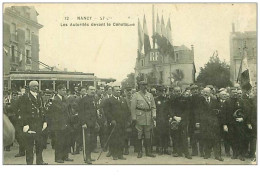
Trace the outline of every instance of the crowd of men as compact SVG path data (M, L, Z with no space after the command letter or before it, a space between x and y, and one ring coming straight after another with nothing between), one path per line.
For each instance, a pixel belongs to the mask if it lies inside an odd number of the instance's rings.
M55 93L46 92L45 94L40 94L37 81L30 81L28 90L23 93L13 92L5 98L4 112L9 118L15 128L15 136L19 146L19 152L15 157L26 156L26 164L33 164L34 146L36 154L36 164L48 164L43 161L42 152L47 146L47 139L51 138L51 144L54 151L55 162L60 163L74 160L69 155L84 153L84 163L91 164L94 160L90 154L99 152L97 146L99 140L102 152L107 152L106 156L116 160L125 160L129 152L129 147L133 146L138 158L142 158L143 154L152 158L156 157L155 153L159 155L165 154L190 159L194 156L199 156L205 159L214 157L217 161L223 161L222 155L243 161L248 158L255 162L256 154L257 124L257 102L256 89L249 92L243 92L239 86L217 89L210 85L203 88L193 84L183 89L178 86L167 88L163 86L148 89L147 83L143 81L138 83L138 89L127 87L123 90L118 86L99 86L96 90L94 86L75 87L75 93L68 93L65 85L59 85ZM4 149L10 151L11 144Z

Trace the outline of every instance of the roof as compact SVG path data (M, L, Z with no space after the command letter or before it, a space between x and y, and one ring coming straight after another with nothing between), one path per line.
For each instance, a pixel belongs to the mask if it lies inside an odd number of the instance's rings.
M189 48L184 45L180 45L182 46L174 46L174 51L178 51L187 50L191 50Z

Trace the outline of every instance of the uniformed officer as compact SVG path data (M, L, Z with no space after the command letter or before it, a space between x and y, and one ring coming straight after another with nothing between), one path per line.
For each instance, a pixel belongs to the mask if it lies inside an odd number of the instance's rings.
M58 85L57 90L57 95L53 97L52 103L49 107L48 109L47 116L48 122L50 123L51 127L51 131L53 131L55 135L55 162L60 163L64 163L64 161L73 161L73 159L70 159L68 154L70 151L70 143L71 129L70 122L71 118L69 110L69 105L67 102L65 97L66 93L66 89L65 85L60 84L62 85Z
M43 138L42 133L47 127L47 122L45 121L44 112L43 99L39 96L38 91L38 82L36 81L32 81L29 83L29 87L30 91L26 94L21 97L21 102L23 106L20 111L21 111L21 121L23 124L23 131L25 136L26 152L26 161L28 165L33 164L33 155L34 157L33 151L34 143L36 147L36 164L41 165L43 165L48 164L43 161L42 155L43 147Z
M156 120L156 108L155 104L154 99L151 93L147 92L147 83L143 81L139 82L140 91L135 93L132 98L131 105L131 109L132 121L135 125L136 128L138 132L138 156L136 157L141 158L142 156L142 136L144 135L145 140L144 145L145 143L146 156L152 157L156 157L151 152L151 132L154 125L154 120Z
M169 101L165 95L166 90L165 89L163 86L159 86L158 88L157 86L157 95L159 95L155 98L156 110L156 130L158 134L157 136L158 140L159 152L160 155L165 154L171 155L170 154L168 150L169 138L169 119L170 115L169 106Z

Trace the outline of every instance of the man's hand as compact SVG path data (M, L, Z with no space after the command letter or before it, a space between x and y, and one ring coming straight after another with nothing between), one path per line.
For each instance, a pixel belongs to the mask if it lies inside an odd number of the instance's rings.
M225 126L224 124L223 129L225 132L228 132L228 128L226 124Z
M137 120L132 120L132 126L135 126L137 122Z
M236 118L236 121L239 122L243 122L243 118Z
M116 126L116 121L114 120L112 120L111 123L113 126Z
M87 126L85 123L83 126L82 124L82 128L85 128L86 130Z
M23 132L26 132L24 133L28 132L29 128L29 125L27 125L23 127Z
M196 123L195 126L196 128L200 128L200 123Z
M251 131L252 129L252 125L251 124L247 124L248 127Z
M46 129L48 125L47 126L47 122L44 122L43 125L42 131Z
M181 120L181 117L175 116L174 115L174 120L178 122L178 124Z
M171 118L169 118L169 122L170 122L174 119Z

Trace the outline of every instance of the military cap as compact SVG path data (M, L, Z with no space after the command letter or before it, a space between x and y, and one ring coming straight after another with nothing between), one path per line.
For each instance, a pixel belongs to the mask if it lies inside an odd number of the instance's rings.
M224 88L222 88L217 91L220 92L227 90Z

